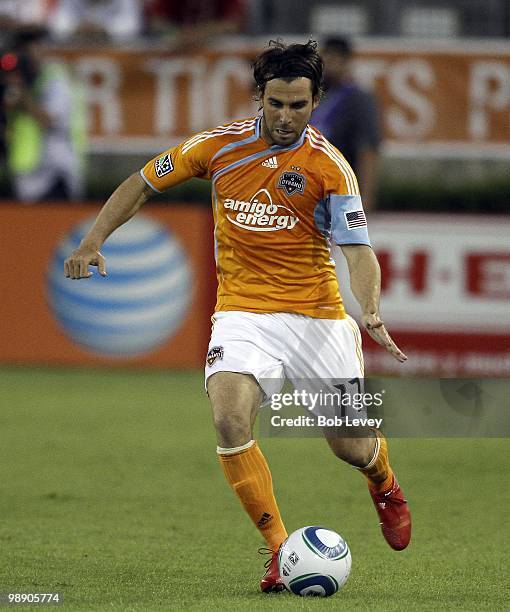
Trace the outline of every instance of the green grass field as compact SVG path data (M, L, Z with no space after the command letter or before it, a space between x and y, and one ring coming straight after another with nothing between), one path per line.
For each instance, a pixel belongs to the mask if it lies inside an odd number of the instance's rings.
M201 373L8 368L0 369L0 592L62 592L65 602L61 610L320 610L508 610L508 520L507 441L474 439L440 440L401 439L391 441L391 458L413 510L414 534L409 549L396 553L385 544L362 476L333 457L321 439L264 439L260 442L271 466L280 506L289 531L307 524L323 524L339 531L349 543L353 557L352 575L342 591L330 599L301 599L286 593L268 596L257 592L264 561L256 552L262 542L224 480L215 455L215 440Z

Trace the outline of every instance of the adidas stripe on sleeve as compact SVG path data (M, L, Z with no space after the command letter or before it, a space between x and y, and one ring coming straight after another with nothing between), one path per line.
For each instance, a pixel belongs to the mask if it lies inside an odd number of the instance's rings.
M140 172L143 179L154 191L160 192L194 177L207 179L211 178L211 165L215 154L224 143L225 137L234 138L254 130L256 119L252 118L243 121L239 121L197 134L175 147L168 149L148 162Z
M309 125L307 136L310 146L323 152L331 162L328 166L328 170L322 169L325 177L325 187L327 194L327 201L331 222L331 240L337 245L354 244L362 244L371 246L368 234L366 217L363 208L357 180L352 169L341 153L319 132Z

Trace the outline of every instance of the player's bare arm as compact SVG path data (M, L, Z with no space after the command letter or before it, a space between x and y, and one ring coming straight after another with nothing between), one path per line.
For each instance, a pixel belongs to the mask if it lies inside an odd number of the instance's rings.
M65 277L75 279L88 278L93 275L88 266L97 266L100 274L106 277L106 270L105 261L99 249L111 233L130 219L154 193L137 172L128 177L113 193L102 208L90 230L81 242L79 247L66 260L64 264Z
M389 335L379 314L379 306L381 282L380 266L371 247L364 245L342 245L341 249L347 261L349 272L351 289L362 310L362 323L371 337L393 355L398 361L403 362L407 360L407 356L399 349Z

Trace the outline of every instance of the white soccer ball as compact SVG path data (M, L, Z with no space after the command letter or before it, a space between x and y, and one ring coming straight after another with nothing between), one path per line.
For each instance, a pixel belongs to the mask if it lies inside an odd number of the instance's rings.
M278 558L279 570L286 588L293 594L303 596L312 595L326 597L334 594L345 584L350 573L352 560L349 548L344 539L336 532L319 526L307 526L294 531L283 543L280 549Z

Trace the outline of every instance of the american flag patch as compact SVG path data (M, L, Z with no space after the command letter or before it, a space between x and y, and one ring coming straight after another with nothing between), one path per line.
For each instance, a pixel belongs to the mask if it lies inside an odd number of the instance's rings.
M173 171L174 168L172 162L171 157L168 153L155 161L155 171L158 178L160 178L165 175Z
M361 227L366 227L367 225L366 219L363 209L355 211L347 212L344 213L348 230L350 230Z

